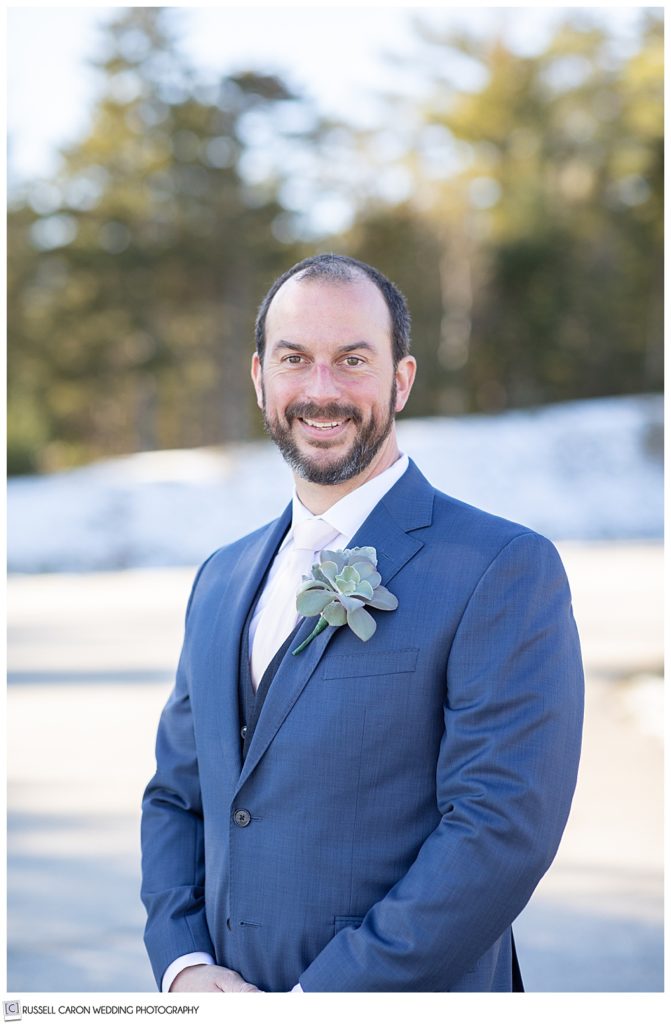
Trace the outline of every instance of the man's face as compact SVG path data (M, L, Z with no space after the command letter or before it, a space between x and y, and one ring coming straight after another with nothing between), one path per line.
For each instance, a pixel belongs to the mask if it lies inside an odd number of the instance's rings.
M299 476L315 484L337 484L362 474L389 441L395 413L405 406L414 375L414 360L408 356L393 367L390 314L382 295L370 279L359 277L350 282L288 279L273 299L266 320L266 342L263 366L255 354L251 372L266 428L289 465Z

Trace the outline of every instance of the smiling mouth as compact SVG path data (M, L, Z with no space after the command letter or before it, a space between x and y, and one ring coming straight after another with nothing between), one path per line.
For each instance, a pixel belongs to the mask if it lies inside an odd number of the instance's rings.
M328 430L340 427L349 420L346 419L327 421L322 421L301 417L298 418L309 427L321 430Z

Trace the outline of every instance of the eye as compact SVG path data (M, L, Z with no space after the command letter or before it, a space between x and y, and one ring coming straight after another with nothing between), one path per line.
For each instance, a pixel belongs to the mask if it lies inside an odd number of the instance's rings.
M345 358L344 363L348 366L354 367L363 364L364 360L360 357L351 355Z
M300 354L290 354L283 358L282 362L287 363L291 365L297 365L301 363L303 358Z

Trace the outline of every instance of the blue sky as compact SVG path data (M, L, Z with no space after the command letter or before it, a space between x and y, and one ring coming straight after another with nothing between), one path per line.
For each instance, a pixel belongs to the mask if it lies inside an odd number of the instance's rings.
M565 14L567 7L454 7L441 4L359 6L348 2L335 6L187 6L174 7L182 50L203 74L226 72L251 66L280 74L315 98L325 112L364 122L375 117L374 92L399 83L398 64L384 60L384 53L401 56L409 50L412 17L418 16L443 26L467 26L486 34L501 26L521 54L542 46L554 23ZM9 136L9 182L50 176L57 166L57 148L84 133L95 92L96 76L86 63L96 52L101 28L115 11L111 6L63 7L9 7L7 11L8 72L7 121ZM595 11L612 26L625 46L640 7L577 8L581 11ZM399 80L405 90L413 89L412 73Z

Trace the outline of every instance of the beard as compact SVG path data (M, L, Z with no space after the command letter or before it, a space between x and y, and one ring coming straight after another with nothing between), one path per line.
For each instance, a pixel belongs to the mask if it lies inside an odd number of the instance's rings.
M394 423L397 386L394 379L386 417L382 423L378 420L373 412L365 425L361 412L353 405L331 403L322 407L313 402L293 403L286 408L283 423L277 414L271 420L266 413L265 392L263 396L263 416L265 429L287 463L300 477L313 484L328 485L339 484L359 475L368 467L388 436ZM327 461L320 461L301 451L293 437L292 426L297 418L310 419L320 417L335 420L349 419L356 427L356 435L348 451ZM321 441L317 439L311 442L312 448L327 449L332 445L328 440Z

